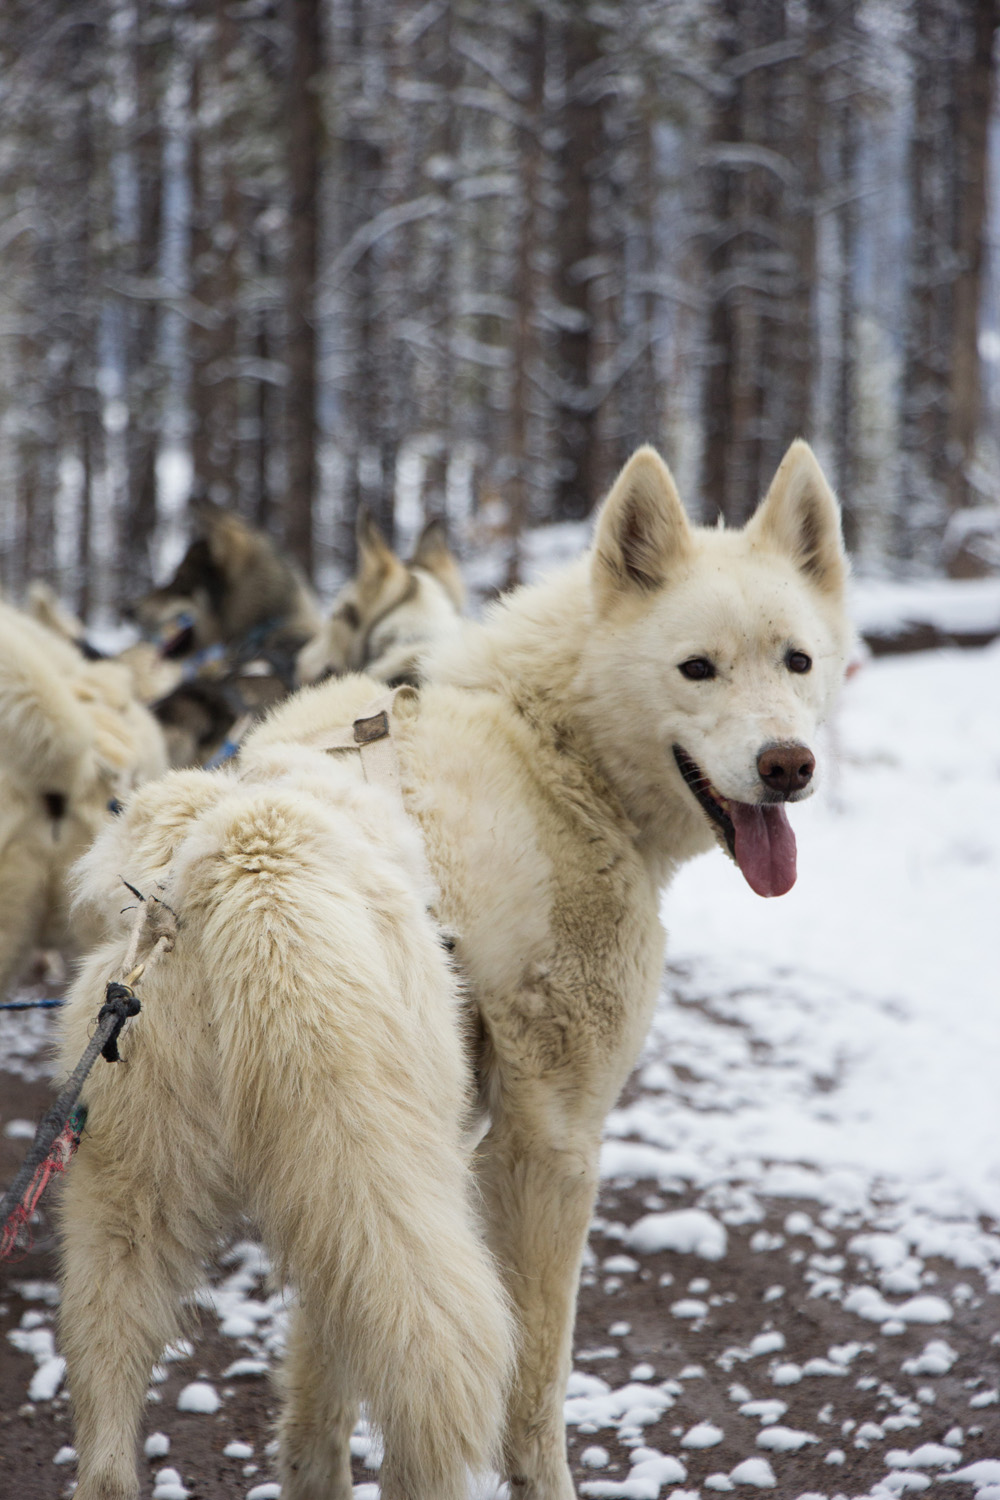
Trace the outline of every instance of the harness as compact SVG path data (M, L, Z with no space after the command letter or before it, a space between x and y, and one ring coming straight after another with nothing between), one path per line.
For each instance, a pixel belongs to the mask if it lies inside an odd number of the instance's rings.
M393 712L400 701L416 702L419 696L416 688L405 684L385 692L371 702L351 724L322 732L309 740L310 747L333 753L350 751L359 753L362 773L366 783L383 786L404 810L398 759L393 741Z
M308 741L310 747L332 753L355 752L359 754L362 773L366 783L380 786L389 792L400 809L408 818L412 817L403 799L398 759L393 741L393 712L400 702L415 704L419 701L419 691L410 684L402 684L385 692L371 702L351 724L322 732ZM449 955L455 955L457 941L454 933L439 929L439 942Z

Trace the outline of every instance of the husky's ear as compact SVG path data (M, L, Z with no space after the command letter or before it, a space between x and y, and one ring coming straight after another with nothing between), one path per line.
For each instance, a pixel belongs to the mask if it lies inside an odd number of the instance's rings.
M237 514L206 498L199 497L192 500L190 507L196 522L196 528L207 544L210 556L217 566L233 575L245 567L255 548L255 534Z
M196 535L207 542L211 552L215 538L225 534L230 522L236 518L221 505L201 493L191 497L188 503L188 509Z
M402 566L386 539L376 520L365 505L358 508L356 524L357 554L357 576L371 583L379 580L395 568Z
M188 501L188 511L194 523L195 529L202 535L206 535L215 523L219 521L226 513L222 507L203 493L197 493L191 495Z
M447 538L446 526L442 519L434 518L426 522L417 540L410 562L411 566L419 566L433 572L443 559L452 560Z
M800 439L792 443L782 461L766 496L745 529L752 542L783 553L821 590L834 594L842 592L846 584L847 567L842 538L839 505L809 445Z
M640 447L625 465L602 508L596 528L592 577L598 605L609 604L618 595L652 592L665 583L677 565L690 556L692 541L689 524L669 469L651 446Z
M432 574L443 587L457 610L461 611L464 607L466 595L456 559L449 546L445 524L442 519L431 519L422 529L409 564L418 567Z

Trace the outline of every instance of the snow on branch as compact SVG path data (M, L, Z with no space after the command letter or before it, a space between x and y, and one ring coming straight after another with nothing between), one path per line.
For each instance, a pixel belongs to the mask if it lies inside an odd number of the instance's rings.
M523 101L528 95L528 84L511 70L501 70L496 57L488 48L479 44L471 37L460 37L452 44L452 50L479 69L497 85L507 97L515 101Z
M331 261L321 280L328 284L337 282L360 261L370 248L382 238L404 225L440 214L446 208L446 200L438 194L426 194L414 200L385 209L357 229Z
M802 56L804 49L802 40L794 38L784 38L767 45L752 49L727 61L724 65L724 72L733 80L745 78L751 73L760 69L778 65Z
M447 0L429 0L416 13L401 20L395 29L394 40L402 46L413 46L446 12L448 8Z
M196 327L212 330L221 327L227 315L224 309L209 306L192 294L181 292L159 277L142 277L120 274L104 276L103 283L105 287L118 295L134 301L162 304Z
M781 180L787 187L796 188L800 185L800 174L797 167L785 156L771 148L758 144L743 142L721 142L706 147L702 153L702 163L707 166L725 166L742 169L750 169L758 167L771 172Z

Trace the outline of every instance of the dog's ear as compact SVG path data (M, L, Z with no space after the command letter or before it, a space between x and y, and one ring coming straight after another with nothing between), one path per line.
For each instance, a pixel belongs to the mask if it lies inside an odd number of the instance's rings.
M426 522L417 540L410 562L411 566L419 566L433 572L443 559L453 560L448 543L446 526L442 518L435 518Z
M384 556L394 556L378 523L366 505L361 504L358 509L355 530L359 560Z
M810 446L800 439L793 442L781 462L767 494L746 527L746 534L752 543L785 554L819 589L832 594L842 593L846 584L847 566L842 537L839 505Z
M221 505L201 493L195 493L188 500L188 510L195 535L209 541L217 530L225 524L228 513Z
M210 501L201 501L200 505L211 509L203 509L199 516L199 526L214 563L230 578L237 576L247 565L260 546L260 538L238 515L221 507Z
M196 525L209 524L213 518L223 513L222 507L208 497L200 487L188 496L188 509L191 516Z
M402 565L390 546L376 520L365 505L358 508L356 523L357 553L357 566L356 577L371 585L378 583L394 569L401 569Z
M624 594L651 593L663 585L678 565L691 555L692 539L689 523L669 469L653 448L645 445L630 458L618 477L601 510L596 529L592 577L599 607Z
M464 608L466 595L456 559L449 546L445 521L436 518L428 521L420 533L409 565L419 567L432 574L442 586L459 612Z

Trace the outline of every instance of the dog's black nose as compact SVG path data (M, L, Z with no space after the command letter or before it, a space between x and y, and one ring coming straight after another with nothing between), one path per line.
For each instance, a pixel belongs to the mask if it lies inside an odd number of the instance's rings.
M802 744L780 744L766 747L758 757L757 766L760 777L767 787L788 797L807 786L812 777L815 767L815 756Z

